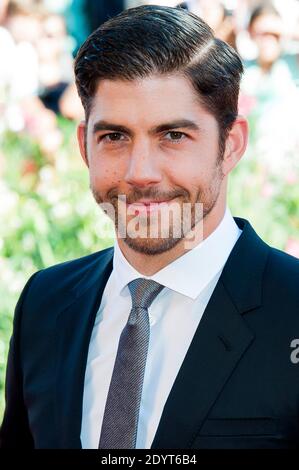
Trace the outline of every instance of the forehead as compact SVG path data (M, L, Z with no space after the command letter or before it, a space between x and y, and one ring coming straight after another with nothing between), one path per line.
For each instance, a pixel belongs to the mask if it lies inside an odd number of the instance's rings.
M272 13L266 13L256 18L252 25L252 30L255 32L275 32L280 31L280 30L282 23L282 19L278 16Z
M116 80L103 80L99 82L93 100L90 118L93 121L100 119L105 119L110 121L121 120L129 121L140 124L142 122L152 125L153 122L164 121L175 118L198 119L215 119L203 106L197 94L190 82L184 77L176 75L170 75L168 76L153 76L130 81Z

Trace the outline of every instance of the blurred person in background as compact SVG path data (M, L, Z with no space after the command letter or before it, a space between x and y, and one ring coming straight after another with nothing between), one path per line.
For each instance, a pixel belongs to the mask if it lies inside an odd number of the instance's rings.
M253 41L256 46L256 51L257 55L256 60L251 63L245 64L249 67L254 66L260 71L262 77L267 80L270 76L274 81L276 76L283 81L287 79L287 75L291 77L292 81L296 81L299 77L299 68L294 65L291 68L287 62L294 56L287 54L284 48L284 42L287 30L287 26L284 22L281 16L274 6L270 4L266 5L262 4L254 9L249 20L248 30Z
M284 52L284 40L286 27L281 16L274 6L268 3L259 5L252 11L248 26L248 30L256 48L256 59L244 60L245 70L241 85L241 104L245 100L251 100L256 138L256 152L273 172L287 171L291 169L299 149L299 122L297 116L297 112L299 105L299 90L296 86L299 71L296 60L296 56Z
M2 36L6 35L6 40L0 50L2 66L0 72L3 104L7 105L7 111L4 116L4 120L8 119L8 126L15 130L17 130L23 127L22 119L20 114L18 121L17 108L23 98L28 98L37 95L39 86L38 69L38 58L36 50L36 46L41 35L41 26L40 19L37 14L32 12L31 8L21 6L21 3L11 1L6 3L6 7L2 14Z
M224 4L219 0L189 0L180 3L176 6L184 8L202 18L213 30L216 37L225 41L235 48L236 46L235 21L234 23L233 12L225 8Z
M299 52L298 44L299 34L299 0L272 0L274 1L266 0L263 1L259 0L228 0L224 3L231 6L231 11L233 15L236 35L236 43L238 52L244 60L256 59L257 55L257 49L248 29L248 25L253 11L260 7L273 6L280 15L285 26L284 29L284 45L287 51L297 53Z
M18 132L23 131L34 137L44 153L52 159L62 140L62 136L57 126L56 114L61 113L60 104L64 91L72 81L72 64L71 51L67 51L66 45L67 37L63 17L47 11L42 2L22 2L17 0L7 1L6 7L2 14L2 36L6 36L6 45L0 50L5 66L1 68L0 76L1 104L3 110L2 133L6 129Z
M56 114L61 112L59 101L64 91L73 79L72 70L72 60L70 52L66 47L68 43L64 19L62 16L54 13L45 13L42 19L42 33L40 38L36 47L39 61L39 96L47 108L53 110Z

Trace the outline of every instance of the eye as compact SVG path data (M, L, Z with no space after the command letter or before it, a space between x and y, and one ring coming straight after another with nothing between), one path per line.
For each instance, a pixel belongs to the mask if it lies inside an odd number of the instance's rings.
M186 136L186 134L182 132L176 131L170 131L166 133L165 136L169 135L170 137L170 138L166 140L168 140L175 143L177 142L181 142Z
M114 132L112 133L108 133L100 136L98 140L101 141L105 141L109 143L118 142L122 140L121 137L124 137L123 134L122 134L118 132Z

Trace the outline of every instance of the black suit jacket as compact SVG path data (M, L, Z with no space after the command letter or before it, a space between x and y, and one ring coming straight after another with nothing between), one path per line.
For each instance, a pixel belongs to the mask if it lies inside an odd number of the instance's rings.
M193 338L166 402L151 449L280 448L299 447L299 365L291 361L291 341L299 336L299 260L269 246L261 240L246 220L234 218L243 231L232 251ZM6 410L0 433L1 448L81 448L80 438L84 376L91 333L104 288L112 269L113 247L91 255L45 269L32 276L23 291L16 308L13 334L10 347L6 385Z

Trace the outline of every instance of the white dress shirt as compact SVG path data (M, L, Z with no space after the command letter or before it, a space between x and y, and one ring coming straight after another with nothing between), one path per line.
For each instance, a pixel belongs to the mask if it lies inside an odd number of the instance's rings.
M111 379L120 335L127 322L132 305L128 282L140 277L151 279L165 286L148 309L150 320L150 337L139 416L136 448L150 449L168 396L205 309L220 276L227 259L241 232L227 207L223 219L214 231L204 240L195 247L163 268L152 276L144 276L134 269L124 256L116 240L114 246L113 269L104 290L100 307L96 317L90 342L85 376L81 438L82 448L98 448L99 440L106 400Z

